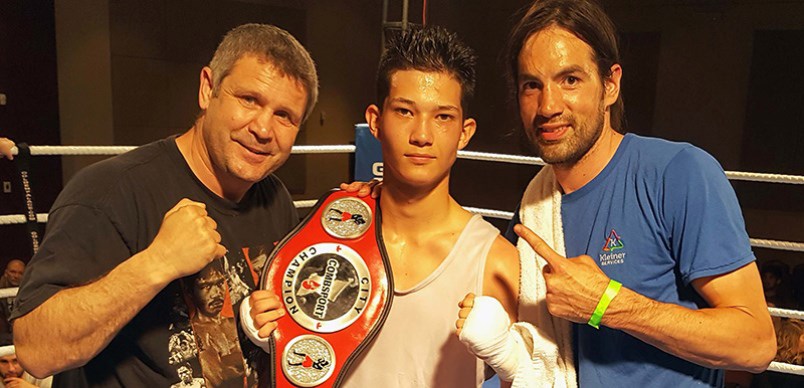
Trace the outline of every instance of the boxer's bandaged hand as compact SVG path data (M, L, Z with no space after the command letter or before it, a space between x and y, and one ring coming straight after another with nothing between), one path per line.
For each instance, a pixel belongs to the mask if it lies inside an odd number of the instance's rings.
M518 333L510 328L510 319L499 301L493 297L479 296L474 299L474 306L467 317L458 338L466 345L469 350L488 365L493 368L501 380L512 381L517 374L518 370L528 365L530 357Z
M240 324L246 335L251 341L253 343L263 349L266 353L270 353L270 338L260 338L257 329L251 316L250 295L243 299L240 305Z

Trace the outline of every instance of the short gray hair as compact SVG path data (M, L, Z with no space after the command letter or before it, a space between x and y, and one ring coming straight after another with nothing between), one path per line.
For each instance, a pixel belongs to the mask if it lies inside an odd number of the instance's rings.
M236 61L247 54L257 55L265 58L282 73L287 76L295 79L303 85L307 95L307 102L302 120L307 119L316 104L318 95L318 79L314 62L305 48L287 31L272 25L251 23L239 26L229 31L218 46L208 66L212 69L213 79L213 96L217 96L222 80L229 75Z

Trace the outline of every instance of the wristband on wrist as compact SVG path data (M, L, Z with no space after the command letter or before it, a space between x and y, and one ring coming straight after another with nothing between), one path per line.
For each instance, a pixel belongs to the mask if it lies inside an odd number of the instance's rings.
M610 278L610 281L606 289L587 324L597 329L598 329L602 318L612 299L617 295L621 288L622 284Z

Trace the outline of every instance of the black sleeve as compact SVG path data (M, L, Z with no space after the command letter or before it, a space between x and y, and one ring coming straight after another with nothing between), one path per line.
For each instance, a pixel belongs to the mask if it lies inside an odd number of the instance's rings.
M28 313L44 302L57 292L65 288L86 284L103 276L131 255L120 234L106 215L97 209L84 205L68 205L54 210L50 213L45 238L38 253L33 257L26 269L17 297L15 308L10 319L17 318Z

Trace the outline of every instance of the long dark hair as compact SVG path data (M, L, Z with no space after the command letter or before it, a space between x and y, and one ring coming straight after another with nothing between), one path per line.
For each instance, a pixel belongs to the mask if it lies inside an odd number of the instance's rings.
M597 2L590 0L538 0L526 9L522 17L512 30L505 51L505 56L507 63L507 77L517 102L518 57L526 40L532 35L546 28L554 25L570 31L591 47L601 80L609 79L611 66L621 62L618 45L617 33L613 23ZM617 100L611 107L611 124L614 129L620 132L625 132L624 113L624 105L621 93Z

